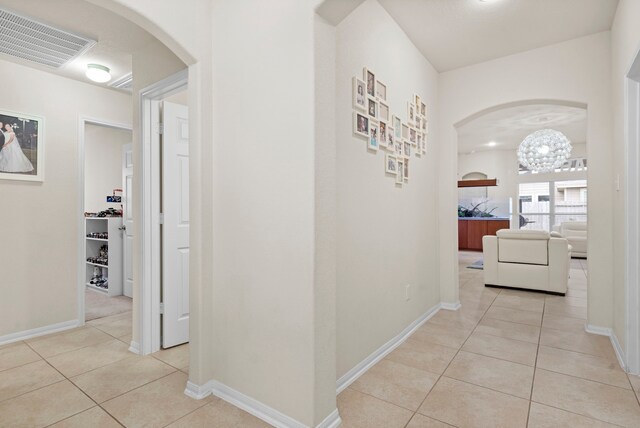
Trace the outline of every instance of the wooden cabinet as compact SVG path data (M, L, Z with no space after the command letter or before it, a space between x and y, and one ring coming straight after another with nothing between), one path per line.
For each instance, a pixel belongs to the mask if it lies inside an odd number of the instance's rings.
M505 219L488 220L478 219L471 220L459 219L458 222L458 244L460 250L473 250L482 251L482 237L486 235L495 235L498 230L503 229L507 229L511 226L509 220Z

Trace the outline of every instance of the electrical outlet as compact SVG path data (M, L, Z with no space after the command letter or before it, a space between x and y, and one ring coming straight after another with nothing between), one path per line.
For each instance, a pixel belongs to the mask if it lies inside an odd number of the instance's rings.
M408 283L405 287L405 295L406 301L409 301L411 299L411 295L410 291L411 285L409 284Z

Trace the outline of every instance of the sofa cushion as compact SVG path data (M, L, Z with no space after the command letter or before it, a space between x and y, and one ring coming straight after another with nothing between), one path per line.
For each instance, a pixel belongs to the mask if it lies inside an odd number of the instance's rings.
M541 265L548 265L548 239L506 239L498 238L498 261L502 263L515 263Z

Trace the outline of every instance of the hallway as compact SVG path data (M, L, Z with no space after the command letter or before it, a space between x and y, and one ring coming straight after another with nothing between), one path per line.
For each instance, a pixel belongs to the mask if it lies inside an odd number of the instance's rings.
M463 306L459 312L441 311L415 332L413 336L339 395L338 404L344 427L478 427L639 426L640 407L631 386L640 395L640 378L628 377L619 367L608 338L585 333L586 301L586 261L573 260L568 295L563 297L517 291L484 288L481 270L467 269L469 265L480 258L480 253L460 253L460 298ZM188 344L143 357L128 353L132 318L129 312L88 322L85 327L0 347L0 427L168 426L267 427L263 422L213 396L197 402L183 395L189 364Z
M340 394L337 404L345 427L403 427L414 428L455 426L460 427L571 427L640 426L640 408L636 395L640 395L640 378L628 377L620 368L608 337L585 334L587 273L585 260L573 259L567 297L483 287L482 270L468 269L469 265L481 258L481 253L461 252L459 258L461 311L455 312L442 310L416 331L409 339Z

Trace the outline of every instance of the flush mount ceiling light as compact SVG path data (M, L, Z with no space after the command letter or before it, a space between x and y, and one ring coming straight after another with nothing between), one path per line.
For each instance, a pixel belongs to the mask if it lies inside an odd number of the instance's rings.
M535 132L527 136L520 145L517 152L519 163L532 172L551 172L560 167L565 163L571 153L572 147L568 138L560 132L550 129L544 129Z
M108 82L111 78L110 70L108 67L97 64L87 64L86 77L95 82L102 83Z
M495 147L497 144L497 142L495 141L491 141L486 144L490 147Z

